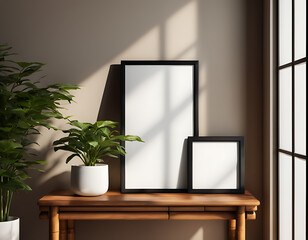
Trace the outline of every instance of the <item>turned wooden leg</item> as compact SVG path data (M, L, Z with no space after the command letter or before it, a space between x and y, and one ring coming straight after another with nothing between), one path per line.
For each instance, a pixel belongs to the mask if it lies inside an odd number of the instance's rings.
M237 239L240 240L245 240L245 207L242 206L238 208L237 217L237 223L236 221L237 227L236 225L237 231Z
M228 221L228 240L235 240L236 238L235 239L236 233L236 220L234 219L232 219Z
M60 240L67 240L67 220L60 220Z
M49 232L50 240L59 240L59 208L57 207L50 207L50 221Z
M74 220L68 220L68 226L67 224L68 228L67 227L68 231L68 235L67 233L68 238L66 239L70 240L74 240L75 238L75 231L74 224Z

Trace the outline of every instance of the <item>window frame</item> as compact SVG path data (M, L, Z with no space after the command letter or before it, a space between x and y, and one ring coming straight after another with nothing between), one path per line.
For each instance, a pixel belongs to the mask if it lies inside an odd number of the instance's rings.
M306 161L306 179L307 177L307 146L306 149L306 155L299 154L295 152L295 67L302 63L306 63L306 97L307 95L307 38L306 41L306 57L295 60L295 0L291 0L292 7L291 12L291 35L292 33L291 40L291 62L289 62L280 66L279 61L279 50L280 45L279 32L280 23L279 22L280 8L279 4L281 0L275 0L275 6L274 10L276 14L276 23L275 25L276 29L275 33L276 53L275 72L276 85L275 89L276 95L276 145L277 143L276 152L276 180L277 194L276 192L277 206L276 210L277 212L277 238L280 239L280 211L279 194L280 188L279 177L279 153L282 153L292 157L292 161L292 227L292 240L296 239L295 238L295 172L295 157ZM287 69L285 68L291 67L291 83L292 87L291 92L291 107L292 121L291 125L292 133L292 145L291 152L280 148L279 134L280 126L279 118L280 110L280 102L279 100L280 94L279 90L280 86L279 80L280 82L279 74L282 69ZM306 239L307 237L307 187L306 183ZM306 34L307 32L307 2L306 4ZM307 145L307 116L306 118L306 147ZM307 104L306 105L306 116L307 114ZM307 96L305 101L307 102Z

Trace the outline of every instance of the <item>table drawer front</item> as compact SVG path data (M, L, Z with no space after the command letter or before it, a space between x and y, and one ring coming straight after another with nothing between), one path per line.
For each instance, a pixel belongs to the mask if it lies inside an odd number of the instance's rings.
M168 220L169 218L168 212L64 212L60 213L60 220Z
M60 207L60 212L168 212L168 207Z
M202 206L200 207L169 207L169 211L172 212L204 212L205 210L206 209Z
M227 220L234 219L236 218L236 214L231 212L170 212L169 215L169 219L172 220Z

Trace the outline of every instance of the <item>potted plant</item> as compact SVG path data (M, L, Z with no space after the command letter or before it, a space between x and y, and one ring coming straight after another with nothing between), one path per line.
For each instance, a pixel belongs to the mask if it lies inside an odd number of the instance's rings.
M5 44L0 46L0 148L0 239L14 240L19 239L19 218L10 216L10 211L13 193L19 190L24 190L28 191L32 189L24 181L30 177L27 172L28 169L35 169L34 165L47 164L42 160L31 161L29 155L32 159L33 151L31 151L31 146L38 143L33 139L33 135L40 133L38 126L56 129L55 127L51 126L48 120L52 118L64 118L62 114L58 111L61 100L71 102L73 97L68 91L72 89L77 89L77 86L71 85L56 84L45 87L39 87L37 82L32 82L31 77L39 71L44 64L36 62L16 62L8 59L11 55L9 46Z
M107 191L109 186L108 165L102 164L105 156L116 158L120 155L126 155L125 148L120 143L120 141L136 141L143 142L140 137L131 135L120 135L116 129L118 123L111 121L98 121L93 124L89 123L82 123L76 120L70 121L69 119L69 124L74 127L67 130L63 130L64 133L68 133L69 135L58 140L53 143L55 151L61 150L68 151L72 153L66 160L66 163L70 162L74 157L78 157L84 164L80 166L72 166L71 171L71 186L74 193L84 196L95 196L103 194Z

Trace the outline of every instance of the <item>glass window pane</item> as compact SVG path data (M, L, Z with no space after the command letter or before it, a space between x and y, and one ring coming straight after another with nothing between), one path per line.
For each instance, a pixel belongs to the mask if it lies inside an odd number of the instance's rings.
M306 161L302 159L296 158L295 159L295 210L294 208L295 214L295 240L305 240L306 238Z
M295 153L306 155L306 100L307 102L306 93L306 63L301 63L303 64L296 65L295 68Z
M292 151L292 89L291 72L291 68L289 67L290 68L286 68L279 71L279 148L282 149L289 151Z
M279 153L279 240L288 240L292 239L292 157L283 153Z
M295 0L295 50L295 60L297 60L301 58L306 57L306 0Z
M279 64L280 66L287 63L291 62L292 58L292 29L291 31L292 25L292 1L290 0L279 0Z

